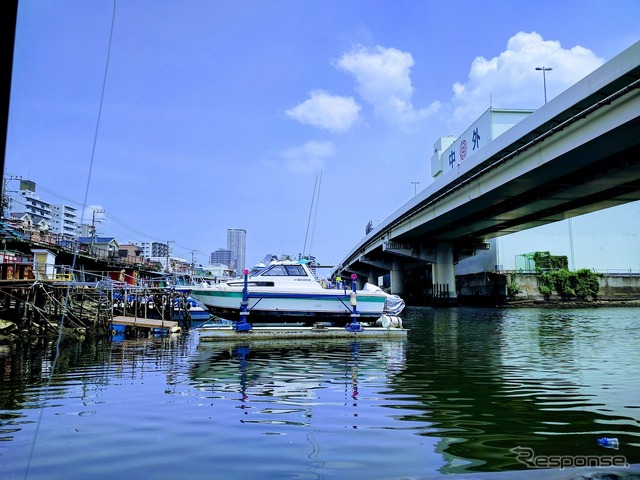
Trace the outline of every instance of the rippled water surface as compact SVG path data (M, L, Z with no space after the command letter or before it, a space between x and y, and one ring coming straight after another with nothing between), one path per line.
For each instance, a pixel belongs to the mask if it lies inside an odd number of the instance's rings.
M406 310L405 323L411 330L406 340L304 341L199 342L196 331L178 337L112 341L89 340L63 344L52 376L55 348L0 350L0 478L69 479L155 478L314 479L320 478L381 479L528 468L514 449L524 449L539 458L551 456L600 458L614 455L634 464L640 461L640 309L547 310L445 309L415 308ZM619 451L597 446L598 437L618 437Z

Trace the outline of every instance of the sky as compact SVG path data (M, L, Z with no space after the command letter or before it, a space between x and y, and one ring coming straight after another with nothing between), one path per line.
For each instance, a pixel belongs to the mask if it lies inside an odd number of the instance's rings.
M207 265L210 252L226 246L226 229L238 227L247 231L247 267L259 262L266 254L312 254L322 265L337 265L365 234L366 223L382 221L430 183L431 148L440 136L460 134L489 107L537 109L544 103L543 77L534 67L547 66L546 91L548 101L640 39L640 3L636 0L501 1L315 0L20 0L18 16L4 178L21 177L35 181L40 199L79 207L84 223L91 223L91 209L100 209L98 235L115 236L121 244L137 241L170 242L173 255ZM8 189L18 189L18 181L9 180Z

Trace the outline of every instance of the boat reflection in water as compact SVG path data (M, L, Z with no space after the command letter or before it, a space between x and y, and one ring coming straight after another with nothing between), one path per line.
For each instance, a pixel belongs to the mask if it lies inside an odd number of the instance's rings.
M290 340L251 340L253 341L200 343L197 356L193 361L190 376L194 386L205 393L205 398L241 402L235 406L245 410L240 422L278 426L278 430L271 434L283 434L282 425L309 425L319 416L327 427L337 420L342 428L346 406L350 410L361 407L362 399L370 406L378 402L377 390L387 388L390 378L406 369L406 340L321 340L313 342L298 342ZM358 428L350 420L349 427Z

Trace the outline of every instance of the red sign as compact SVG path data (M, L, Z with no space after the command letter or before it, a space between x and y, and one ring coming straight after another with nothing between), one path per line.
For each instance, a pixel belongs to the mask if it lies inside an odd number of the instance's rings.
M461 144L460 145L460 160L462 161L466 158L467 152L467 144L466 140L462 140Z

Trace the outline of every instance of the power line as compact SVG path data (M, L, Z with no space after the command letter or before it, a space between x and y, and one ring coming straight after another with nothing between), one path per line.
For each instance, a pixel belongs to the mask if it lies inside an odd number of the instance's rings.
M121 227L126 230L151 241L156 241L160 243L165 243L166 241L157 236L141 230L133 226L104 209L96 209L92 208L92 210L100 210L100 213L103 214L108 221ZM60 199L70 204L83 207L82 203L75 200L38 183L36 187L49 195ZM179 243L175 243L175 245L186 252L194 251L204 255L207 255L199 250L189 246L183 245ZM28 205L17 195L11 200L23 208ZM107 230L111 227L114 231L118 231L106 223L101 225L101 230ZM181 255L186 257L185 253L180 251ZM15 179L20 179L21 177L15 175Z

